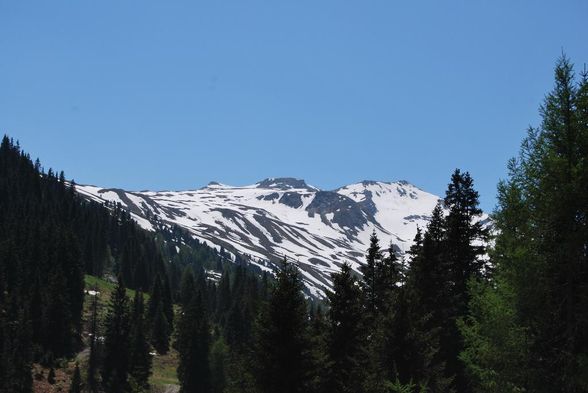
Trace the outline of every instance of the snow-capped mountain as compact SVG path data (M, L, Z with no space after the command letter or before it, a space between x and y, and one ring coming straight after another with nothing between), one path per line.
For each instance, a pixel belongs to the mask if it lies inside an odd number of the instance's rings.
M150 219L155 217L164 222L181 226L202 241L247 255L263 269L268 269L268 261L277 262L285 256L298 262L304 280L311 293L321 296L324 288L330 286L330 274L338 270L343 262L349 262L356 271L362 265L372 231L376 231L384 248L392 242L399 253L403 254L409 249L418 226L425 228L432 210L440 198L404 181L394 182L365 181L345 186L332 191L324 191L309 185L303 180L291 178L269 178L250 186L236 187L213 182L201 189L185 191L150 191L132 192L119 189L108 189L85 185L77 185L77 192L97 201L115 201L127 208L140 225L149 230L153 229Z

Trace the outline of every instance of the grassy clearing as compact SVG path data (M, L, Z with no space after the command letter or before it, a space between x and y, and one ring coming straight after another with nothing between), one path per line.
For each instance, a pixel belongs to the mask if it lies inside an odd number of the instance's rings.
M162 385L178 385L179 383L177 376L176 370L179 361L177 352L171 348L169 353L165 355L158 355L153 357L153 368L152 366L153 373L150 379L150 384L155 386Z

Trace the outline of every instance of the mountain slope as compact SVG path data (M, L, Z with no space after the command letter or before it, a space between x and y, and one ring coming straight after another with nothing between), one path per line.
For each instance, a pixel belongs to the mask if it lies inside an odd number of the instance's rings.
M155 218L164 222L181 226L192 233L195 238L250 256L253 262L266 270L285 256L297 260L308 288L315 294L320 295L324 287L330 287L330 274L338 269L343 262L349 262L356 271L363 262L371 232L375 230L385 248L391 241L402 255L409 248L418 226L425 227L432 209L440 198L405 182L386 182L366 181L345 186L333 191L323 191L307 184L302 180L290 178L269 178L250 186L236 187L214 183L200 189L185 191L151 191L131 192L119 189L105 189L93 186L77 185L78 192L95 201L112 201L121 203L144 228L152 229L151 221Z

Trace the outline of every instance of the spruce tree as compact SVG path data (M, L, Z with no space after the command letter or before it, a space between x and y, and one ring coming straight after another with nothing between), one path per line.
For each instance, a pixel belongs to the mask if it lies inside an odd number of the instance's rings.
M131 323L130 319L129 300L126 294L126 288L123 282L122 275L119 275L117 283L111 297L105 322L104 359L102 370L102 379L105 389L109 393L116 393L124 391L128 386L129 358L129 343Z
M179 354L179 363L177 371L180 384L180 393L208 393L211 385L210 378L209 358L210 346L210 330L205 306L202 297L200 293L194 293L187 307L183 308L181 316L178 325L178 329L177 346Z
M169 349L169 325L163 309L163 303L159 302L156 309L153 317L151 335L151 342L153 346L159 354L166 354Z
M283 266L277 274L276 285L267 304L264 308L256 324L255 357L256 368L255 373L259 391L267 393L279 392L286 393L297 393L304 392L309 382L309 361L308 357L309 343L306 304L302 292L302 283L296 266L284 259Z
M452 301L453 306L445 316L446 325L442 327L441 348L441 356L445 359L448 376L455 376L455 386L458 393L470 391L469 383L463 364L459 359L459 354L463 348L463 341L457 326L457 321L468 314L470 297L468 287L470 281L481 279L485 272L486 262L483 256L485 252L485 245L488 235L480 220L482 212L479 207L478 192L474 189L473 180L468 172L463 173L459 170L454 171L446 193L445 202L448 213L444 223L444 234L442 255L451 273L450 290L449 295L442 299Z
M156 276L152 287L151 294L148 304L148 319L150 324L151 338L151 343L159 353L164 354L169 350L169 338L171 330L164 309L164 299L163 290L160 277Z
M509 178L499 185L499 203L495 217L498 232L495 249L491 253L495 273L492 281L476 289L470 303L471 312L461 326L467 344L462 355L472 376L476 391L484 391L492 387L523 391L576 393L588 390L588 270L586 266L586 240L588 236L588 203L586 197L588 186L588 145L587 88L585 72L576 83L572 63L563 55L555 67L555 87L546 97L541 109L542 122L539 128L531 128L521 147L519 157L509 163Z
M129 375L139 387L147 390L149 387L149 378L151 374L152 358L151 360L150 349L145 330L146 329L143 295L141 291L136 291L133 303L133 310L131 320L129 364Z
M183 307L187 307L195 291L195 285L193 272L192 268L188 266L184 270L182 274L180 286L180 305Z
M401 290L399 303L389 324L390 332L388 355L396 373L394 379L403 384L414 383L418 386L426 386L431 392L452 392L453 374L446 370L446 359L441 352L443 332L453 332L455 320L455 309L452 299L453 276L445 257L445 222L443 208L438 203L432 213L431 219L424 234L419 228L409 253L410 263L405 284Z
M378 238L375 231L373 231L370 237L370 244L367 252L365 265L361 266L360 270L363 275L362 286L365 298L366 310L369 319L374 318L377 311L380 300L378 297L380 293L378 274L378 267L381 263L383 257Z
M333 291L328 294L330 305L328 313L327 342L328 360L327 392L336 393L350 392L359 393L363 391L363 382L366 376L365 371L366 344L365 335L365 315L363 309L363 295L358 282L349 265L345 263L341 266L341 271L332 275L333 285Z

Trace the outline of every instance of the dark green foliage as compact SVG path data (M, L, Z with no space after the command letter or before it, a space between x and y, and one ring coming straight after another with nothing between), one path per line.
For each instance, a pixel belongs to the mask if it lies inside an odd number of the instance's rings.
M359 393L363 391L363 383L366 376L366 352L365 317L363 307L363 295L358 282L348 264L343 264L340 273L333 274L333 292L328 294L330 305L328 313L327 341L328 361L327 391L334 393L352 392Z
M184 270L182 274L181 282L180 287L180 293L179 302L182 307L187 307L195 291L195 285L194 276L192 268L188 266Z
M124 285L122 275L120 275L114 292L112 293L105 322L104 359L102 370L102 380L107 392L112 393L123 392L128 386L128 380L130 348L129 341L130 337L131 323L129 300L126 294L126 289Z
M223 393L227 383L227 368L229 360L229 348L222 337L218 337L211 346L210 355L211 393Z
M141 291L136 291L133 303L133 309L131 319L129 365L129 374L135 384L141 388L145 389L149 389L149 378L151 374L152 358L151 360L150 349L146 334L146 328L143 295Z
M276 392L289 393L305 392L308 381L309 365L308 353L310 344L307 327L307 312L305 300L302 293L302 284L296 266L288 261L284 260L282 268L277 274L277 282L268 302L256 323L255 344L255 376L260 391L270 393Z
M166 317L164 313L162 303L159 303L156 309L154 314L152 323L151 338L151 343L156 350L160 354L166 354L169 349L169 325Z
M20 310L14 307L14 302L11 306L5 302L0 302L0 393L26 393L30 392L32 387L31 364L31 334L30 327L25 310Z
M310 340L310 346L309 359L311 366L311 372L309 377L308 392L325 392L327 385L327 371L329 360L327 336L328 332L328 320L324 313L321 305L312 302L310 306L310 324L309 328Z
M450 386L453 377L447 373L445 365L446 359L440 354L442 333L452 328L450 317L455 310L451 300L451 290L452 276L450 268L444 258L444 220L441 205L436 205L424 236L419 229L410 251L411 261L407 276L406 283L402 289L399 304L391 324L390 354L396 373L395 381L407 385L413 383L419 386L426 386L431 392L452 392Z
M161 354L167 353L169 349L169 340L171 329L170 325L165 313L164 295L160 277L156 276L154 280L151 292L151 296L149 301L147 314L151 327L151 343L156 350Z
M486 268L482 256L485 252L483 245L488 235L480 222L481 211L478 207L478 195L474 188L470 175L456 170L452 176L445 198L446 217L443 208L439 203L433 211L431 220L424 235L419 228L409 255L410 266L406 274L401 263L396 258L392 245L387 257L373 258L378 255L377 238L373 235L367 258L367 265L364 269L364 290L367 296L366 300L367 322L366 326L367 374L364 389L371 392L383 392L396 389L425 389L432 392L468 392L469 386L459 355L463 343L457 324L459 319L468 314L469 295L468 282L482 278Z
M180 383L180 393L206 393L210 391L211 383L210 367L209 363L210 343L210 328L208 323L208 319L202 295L195 292L187 307L183 308L181 316L178 323L178 331L177 344L180 360L177 372Z
M498 231L492 261L496 271L492 281L484 285L474 286L470 303L471 314L461 325L467 346L462 354L476 391L586 392L588 387L588 273L586 253L588 234L588 115L588 86L585 72L576 81L571 63L563 56L555 68L555 88L547 95L541 108L542 124L538 129L531 129L522 145L520 156L509 163L509 178L499 185L499 204L494 217Z
M267 296L267 279L263 285L259 279L260 272L251 268L239 255L235 262L240 266L234 267L228 256L200 243L178 227L167 228L155 222L158 232L154 235L139 228L121 206L108 202L105 206L86 200L75 192L75 182L65 182L65 175L51 170L44 172L39 160L33 162L9 137L4 137L0 146L0 275L0 392L29 392L31 388L30 368L34 359L47 366L82 349L82 330L83 274L120 273L128 287L135 289L148 288L158 275L160 282L161 312L149 313L147 335L154 329L157 337L169 336L173 327L173 299L180 299L180 277L185 267L189 265L195 273L195 290L201 292L221 331L229 330L225 322L229 309L240 310L241 321L236 324L238 333L231 336L243 338L241 350L250 345L252 327L259 305L259 299ZM102 389L98 372L104 367L109 379L123 381L126 377L107 364L106 358L120 354L122 358L132 356L124 347L105 349L98 340L100 324L94 296L93 313L88 324L90 353L87 376L87 389L94 392ZM204 267L225 272L236 295L217 302L217 289L205 276ZM164 339L157 346L162 352L168 341ZM103 380L104 386L108 388L109 381ZM217 310L216 303L225 305Z
M382 302L380 297L381 291L378 268L382 261L383 256L380 247L378 238L374 230L370 238L370 245L367 252L366 259L366 264L361 267L361 271L363 275L363 279L361 283L365 299L366 309L368 318L373 318Z

